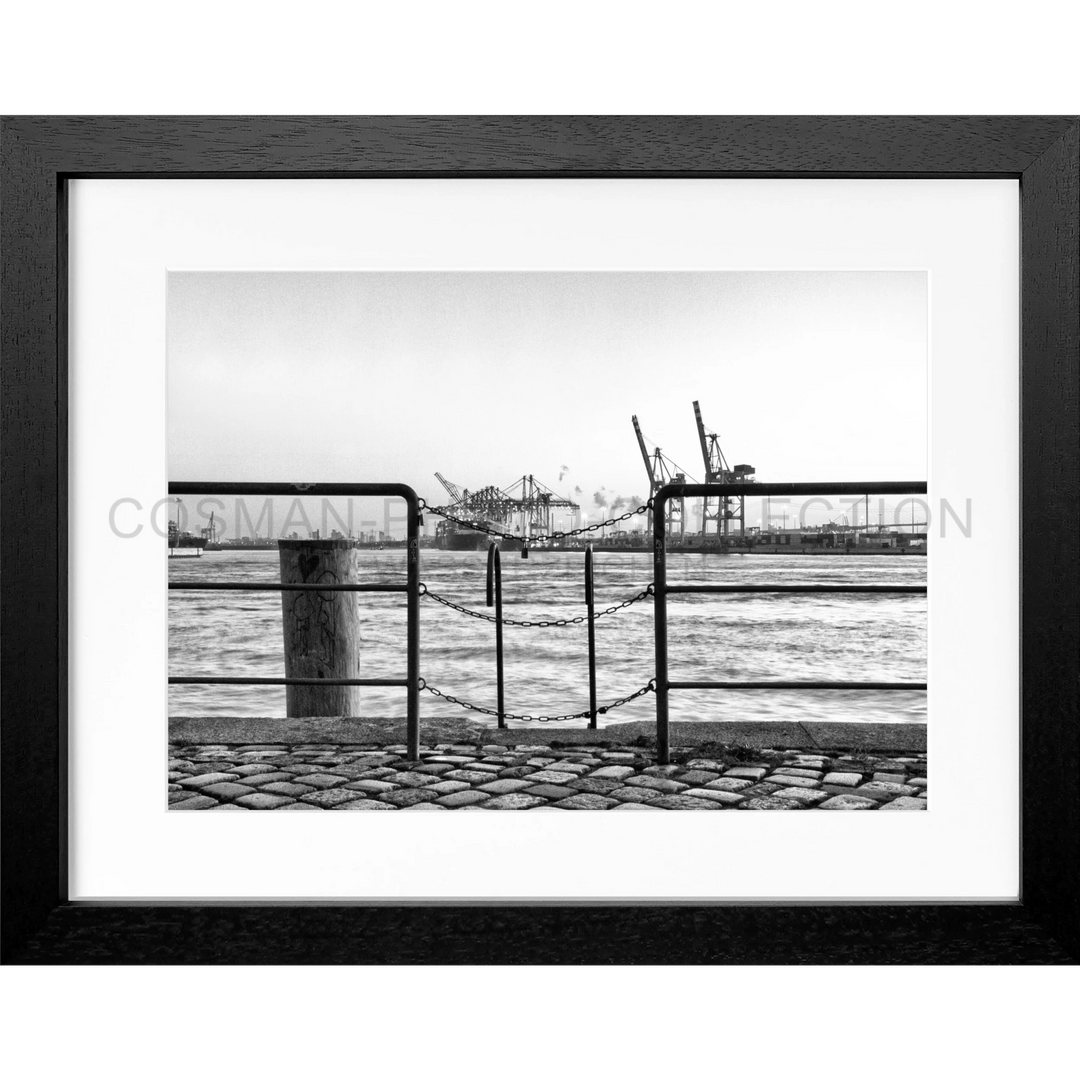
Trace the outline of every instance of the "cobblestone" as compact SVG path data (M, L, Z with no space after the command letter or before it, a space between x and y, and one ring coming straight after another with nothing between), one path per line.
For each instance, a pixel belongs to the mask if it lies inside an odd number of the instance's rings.
M439 797L436 802L447 808L456 808L483 802L493 797L487 793L478 790L467 789Z
M549 800L558 801L578 793L574 788L556 784L546 783L527 786L527 794Z
M376 795L398 789L397 785L380 780L358 780L346 785L346 789Z
M438 782L437 778L427 774L412 772L400 772L400 770L391 782L404 787L420 788L429 786Z
M762 780L768 772L767 768L736 767L727 770L725 776L744 778L756 781Z
M247 785L230 782L222 782L208 785L200 789L200 793L214 798L220 801L231 801L243 795L253 794L257 790Z
M279 796L283 796L291 798L299 798L300 796L316 790L312 786L287 782L277 782L268 784L259 789L263 793Z
M179 781L180 785L187 789L199 789L206 786L236 780L236 773L211 772L195 775Z
M491 782L492 776L488 772L465 769L456 769L452 771L444 774L445 779L463 781L469 784Z
M775 772L770 775L770 782L774 782L792 788L798 787L799 788L816 789L822 787L818 779L795 775L783 774L779 772Z
M822 783L825 785L848 786L854 787L861 783L863 774L855 772L829 772L823 778Z
M567 786L586 793L606 795L622 786L619 781L592 776L580 778L569 782Z
M631 787L621 787L611 792L609 796L623 802L645 803L653 801L661 796L660 792L649 788Z
M355 780L384 780L388 777L396 775L397 770L384 766L371 769L367 769L356 774L353 778Z
M887 810L898 811L913 811L926 810L926 800L918 797L902 796L885 803L879 808L883 811Z
M709 782L704 785L706 789L729 791L730 792L741 792L753 786L751 781L733 777L723 777Z
M621 766L605 766L598 769L590 774L591 778L602 779L621 780L626 777L634 775L635 771L633 767Z
M878 804L875 800L849 794L844 794L832 796L819 804L819 809L844 811L855 810L867 810L876 808Z
M806 804L800 800L778 798L774 796L760 796L746 799L738 805L737 809L748 810L779 810L806 809Z
M693 786L706 784L719 778L719 772L706 770L690 770L677 773L677 781L683 783Z
M604 797L600 795L587 793L580 793L558 801L554 805L560 809L583 810L605 810L618 804L616 800Z
M918 789L907 785L878 781L871 781L857 788L856 793L881 800L890 800L896 797L907 795L915 795Z
M197 795L193 795L192 797L170 804L169 810L200 810L207 809L221 805L217 800L209 796Z
M300 801L327 809L332 809L366 797L364 793L341 788L336 788L312 792L301 797Z
M480 785L477 790L486 792L492 795L500 795L509 794L527 788L531 786L530 781L518 779L501 779Z
M438 796L433 792L424 788L416 788L412 789L402 789L382 794L376 797L384 802L400 807L410 806L417 803L437 800Z
M237 800L237 804L247 809L256 810L273 810L292 803L293 798L260 792L256 792L250 795L243 796Z
M724 805L731 805L742 801L744 797L736 793L719 789L705 788L693 788L684 793L686 797L692 797L701 798L717 802Z
M765 797L769 796L786 785L779 783L766 782L762 781L747 788L741 793L748 798Z
M776 791L773 797L780 799L794 799L812 805L822 802L828 798L828 793L820 790L803 787L785 787Z
M516 766L502 769L498 774L499 778L512 779L520 779L536 772L536 768L532 766Z
M689 785L661 777L647 776L635 776L626 779L626 786L633 786L647 788L666 794L675 794L685 790Z
M253 787L260 788L269 783L282 782L290 782L293 778L292 774L281 772L264 772L251 775L241 775L238 781Z
M762 749L730 756L693 757L693 746L672 746L672 765L657 765L653 753L633 747L573 746L568 748L453 744L421 748L421 763L405 760L405 747L288 745L171 745L166 780L169 809L306 811L345 810L431 811L489 809L634 811L696 809L806 810L926 810L928 790L925 755L895 759L869 753L855 755Z
M506 795L494 797L482 804L482 809L498 809L519 810L546 805L545 800L534 795L519 792Z
M676 794L663 795L652 801L649 805L668 810L717 810L722 808L720 804L713 800L690 797L686 795Z
M462 781L443 780L429 786L426 790L434 792L441 796L471 789L470 785Z

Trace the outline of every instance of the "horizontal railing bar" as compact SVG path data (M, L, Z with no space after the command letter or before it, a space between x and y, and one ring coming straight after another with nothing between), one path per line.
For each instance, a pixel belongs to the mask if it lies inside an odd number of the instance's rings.
M793 681L722 681L694 680L692 681L669 681L666 686L670 689L740 689L745 690L756 689L801 690L807 689L824 690L927 690L926 682L875 682Z
M823 585L809 584L807 585L666 585L665 590L668 594L707 593L859 593L873 594L886 593L911 594L927 594L927 585Z
M415 501L417 497L413 487L398 483L295 483L279 482L257 483L185 482L168 482L169 495L245 495L329 497L337 496L342 497L387 496L404 498L409 501Z
M272 583L219 582L170 582L168 586L169 590L190 591L276 591L345 592L408 592L408 584L362 583L347 584L343 583L292 583L288 584Z
M192 677L170 676L167 681L171 684L196 685L200 684L217 685L332 686L398 686L405 687L409 685L408 679L357 679L273 678L215 677Z
M656 503L670 498L712 496L717 494L774 497L778 496L849 495L854 496L877 495L925 495L927 491L927 481L893 482L877 482L763 483L755 482L744 483L668 484L659 489L655 498Z

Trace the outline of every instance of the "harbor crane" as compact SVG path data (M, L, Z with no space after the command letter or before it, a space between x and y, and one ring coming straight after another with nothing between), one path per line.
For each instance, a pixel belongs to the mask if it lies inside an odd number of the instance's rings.
M719 444L719 435L705 428L698 400L693 405L703 460L706 473L705 483L753 483L755 470L753 466L742 464L730 469ZM745 496L741 494L737 496L729 495L718 498L715 508L711 508L708 496L702 500L702 536L707 539L713 522L713 533L718 540L729 536L732 521L739 520L739 537L745 535Z
M580 508L578 504L555 493L531 474L526 474L505 489L489 485L476 490L462 490L436 471L435 476L453 499L452 508L455 513L471 520L486 521L517 533L524 537L550 534L554 527L553 510L569 510L575 521Z
M438 472L434 474L441 484L451 497L455 505L463 501L463 497L461 492L456 485L447 480Z
M679 466L664 455L659 447L655 447L652 456L649 452L637 416L633 414L632 423L649 479L651 499L660 488L669 483L684 483L688 480L685 473ZM667 502L666 536L682 538L684 530L685 497ZM653 513L650 509L648 516L648 527L651 536L654 530Z
M554 526L552 511L556 509L570 510L574 522L580 506L576 503L555 493L532 475L528 473L502 492L502 496L508 496L519 505L523 535L550 534Z

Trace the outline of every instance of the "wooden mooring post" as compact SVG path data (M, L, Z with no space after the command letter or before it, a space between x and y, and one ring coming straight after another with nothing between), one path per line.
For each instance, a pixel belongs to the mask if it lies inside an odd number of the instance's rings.
M360 679L360 650L361 644L358 595L355 591L326 591L281 591L286 678L314 679ZM347 539L279 540L280 584L333 585L359 583L357 543ZM338 685L291 685L286 687L287 717L361 716L360 686Z

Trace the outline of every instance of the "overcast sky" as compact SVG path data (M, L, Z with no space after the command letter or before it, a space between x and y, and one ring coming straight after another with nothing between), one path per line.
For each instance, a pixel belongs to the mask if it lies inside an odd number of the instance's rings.
M762 481L921 480L927 474L927 282L923 272L180 272L170 274L168 295L169 475L171 480L346 482L405 482L433 503L446 500L435 471L464 488L506 487L526 472L595 513L595 491L608 500L648 495L648 481L630 420L636 412L646 437L698 481L704 475L691 402L699 399L707 427L717 432L729 464L751 463Z

